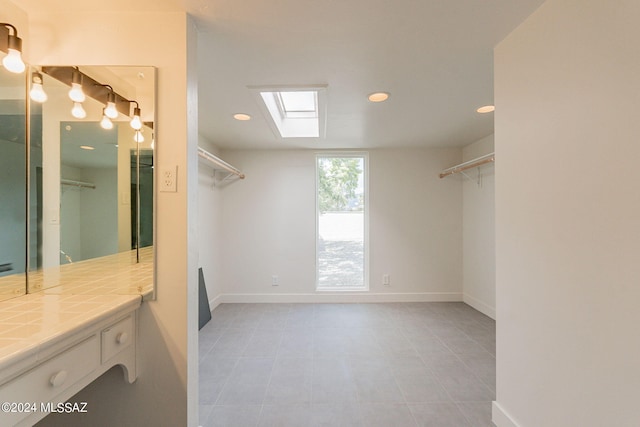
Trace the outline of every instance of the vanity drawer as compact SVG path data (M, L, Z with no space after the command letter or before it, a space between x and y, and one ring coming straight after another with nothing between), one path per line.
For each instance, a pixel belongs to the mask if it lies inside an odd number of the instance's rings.
M120 352L129 347L132 343L134 339L134 323L132 315L103 330L101 334L102 346L101 359L101 363L104 363Z
M0 402L35 403L39 412L41 403L53 402L57 395L90 373L99 366L99 343L98 338L96 334L66 351L48 360L31 370L0 387ZM11 412L2 414L3 425L11 425L29 415L29 413L19 413Z

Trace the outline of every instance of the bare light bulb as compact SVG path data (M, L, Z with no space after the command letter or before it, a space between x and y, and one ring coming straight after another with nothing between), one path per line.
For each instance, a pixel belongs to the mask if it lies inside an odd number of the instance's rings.
M43 88L42 83L40 83L32 82L32 87L30 91L30 98L34 101L39 103L43 103L47 101L48 97Z
M82 85L79 83L72 83L72 85L71 89L68 94L70 99L75 102L80 103L85 101L86 97L82 89Z
M113 129L114 126L112 121L111 120L106 114L106 108L104 112L103 111L103 116L101 121L100 124L102 128L108 130Z
M69 97L72 101L80 103L85 101L85 96L84 92L82 88L82 75L77 69L73 71L72 78L71 88L68 93Z
M118 112L117 110L114 102L108 102L106 108L105 106L104 112L105 116L106 116L111 119L116 119L118 116Z
M16 49L8 48L8 54L3 58L2 62L5 68L9 71L13 73L21 73L25 71L26 67L21 57L21 52Z
M116 119L118 116L118 111L116 107L115 100L115 95L113 92L109 92L106 106L104 110L104 115L111 119Z
M144 137L141 131L136 131L134 137L134 141L138 143L141 143L145 141Z
M72 116L78 119L83 119L85 118L87 114L82 105L82 103L78 102L74 102L73 108L72 108L71 112Z
M130 122L130 126L135 130L140 130L142 127L142 122L140 118L140 108L135 107L137 108L134 108L133 118Z

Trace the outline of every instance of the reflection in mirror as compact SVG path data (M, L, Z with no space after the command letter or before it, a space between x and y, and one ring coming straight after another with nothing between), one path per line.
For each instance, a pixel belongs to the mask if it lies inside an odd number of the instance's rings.
M4 67L0 67L0 301L26 293L26 170L26 133L25 74L15 74L7 71Z
M85 286L89 282L106 274L129 273L131 265L138 264L137 271L147 271L149 275L139 274L140 282L128 281L123 289L116 276L110 285L119 289L96 289L96 292L147 293L153 290L153 239L154 233L153 170L155 70L151 67L42 67L43 87L48 99L43 103L32 102L31 121L40 131L31 131L31 207L32 211L30 229L42 230L31 237L37 250L31 250L29 292L62 285L66 287ZM85 95L85 101L73 103L70 98L70 84L78 78L79 73ZM130 122L137 105L144 123L140 130L133 129ZM114 101L114 111L111 119L106 118L105 109ZM77 114L80 108L85 114Z
M137 247L139 242L139 248L145 248L153 245L153 191L154 165L153 150L142 148L138 145L139 150L131 150L131 157L130 161L131 169L131 185L132 193L137 189L138 193L137 196L139 203L135 203L136 197L132 197L131 222L132 226L131 238L132 246ZM151 134L151 129L145 126L142 135L137 138L144 138L144 133Z
M118 169L117 158L119 125L115 124L112 130L102 130L98 122L60 121L60 132L61 161L60 170L60 240L59 263L64 264L109 255L119 251L118 184ZM129 225L120 223L120 229ZM132 249L129 244L124 250Z

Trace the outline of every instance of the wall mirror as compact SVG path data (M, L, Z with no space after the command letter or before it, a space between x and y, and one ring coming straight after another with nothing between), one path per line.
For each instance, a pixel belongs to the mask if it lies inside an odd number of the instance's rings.
M0 300L6 299L25 294L26 290L26 204L26 188L25 184L26 168L26 122L25 117L26 107L25 103L26 81L24 74L15 74L7 71L4 67L0 67Z
M95 293L141 293L152 296L154 291L153 269L154 217L154 144L156 73L155 67L99 66L43 66L30 69L31 99L29 105L30 130L29 203L29 260L28 291L33 292L60 286L70 287L81 286L86 294L87 284L99 278L110 277L96 284Z

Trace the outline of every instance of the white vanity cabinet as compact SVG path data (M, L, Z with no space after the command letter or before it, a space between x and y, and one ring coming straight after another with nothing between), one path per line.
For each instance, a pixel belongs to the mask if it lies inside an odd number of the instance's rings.
M39 316L29 317L28 313L22 313L25 319L34 318L30 330L39 332L20 338L15 338L16 343L0 348L0 426L30 426L53 411L91 411L90 407L63 405L67 400L112 367L118 365L122 366L124 373L123 387L136 380L136 356L137 310L141 303L141 297L133 295L93 296L87 299L87 312L82 312L82 303L77 302L78 295L71 295L65 305L65 295L58 295L58 313L54 315L48 301L41 301L43 306L39 307L37 295L25 305L49 314L42 317L42 324L38 325ZM47 318L67 319L53 326L45 324ZM0 303L0 318L3 314L3 307ZM5 336L11 336L10 330L5 330ZM9 324L3 324L0 328L7 328ZM17 331L27 330L18 326ZM45 300L47 295L40 295Z

